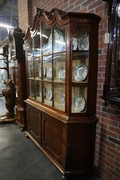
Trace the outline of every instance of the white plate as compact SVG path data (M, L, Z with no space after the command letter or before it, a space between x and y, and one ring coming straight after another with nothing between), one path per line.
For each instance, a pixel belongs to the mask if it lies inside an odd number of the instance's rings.
M74 109L74 110L78 112L80 112L84 110L85 106L85 99L82 95L78 95L76 96L75 97L73 101Z
M51 80L52 78L52 67L50 67L52 66L48 67L47 72L47 78Z
M50 101L52 100L52 89L48 88L47 90L46 88L46 99Z
M89 36L88 35L84 35L81 39L80 37L80 40L78 44L78 49L81 50L89 50Z
M77 50L78 43L77 38L73 38L72 43L72 48L73 50Z
M65 93L63 91L60 96L60 101L63 106L65 106Z
M54 32L54 36L53 40L54 38L53 45L53 51L55 52L64 51L65 49L65 43L64 38L62 33L59 29L55 29Z
M65 67L62 67L60 70L58 75L59 79L65 81Z
M88 73L88 69L86 65L82 63L78 65L77 65L74 71L74 76L76 81L80 81L80 82L84 80L86 79L84 78L86 78Z

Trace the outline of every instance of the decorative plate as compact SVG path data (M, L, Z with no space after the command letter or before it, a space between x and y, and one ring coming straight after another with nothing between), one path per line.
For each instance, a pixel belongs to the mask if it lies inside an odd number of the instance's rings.
M47 90L46 88L46 99L50 101L52 100L52 89L48 88Z
M81 50L89 50L89 36L88 35L84 35L80 40L78 44L78 49Z
M53 40L54 38L53 47L53 51L56 52L65 50L65 44L63 35L61 31L57 29L55 29L54 32L54 36Z
M86 104L85 99L82 95L78 95L76 96L75 97L73 103L74 107L74 111L75 110L79 112L83 111L85 107L85 102Z
M86 77L88 73L88 69L86 65L82 63L78 65L77 65L74 71L74 76L76 81L80 81L80 82L84 80L85 80Z
M65 67L62 67L60 70L58 75L59 79L65 81Z
M73 50L77 50L78 43L77 38L73 38L72 43L72 48Z
M48 67L47 72L47 78L51 80L52 78L52 67Z
M63 106L65 106L65 93L63 91L60 96L60 101Z

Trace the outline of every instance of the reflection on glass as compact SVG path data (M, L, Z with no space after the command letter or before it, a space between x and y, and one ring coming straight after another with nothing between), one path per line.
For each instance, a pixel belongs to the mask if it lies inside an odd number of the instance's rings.
M42 25L42 53L44 54L48 54L52 52L52 36L51 29L46 28L43 23Z
M16 53L15 44L15 40L13 36L13 41L11 43L11 56L12 58L15 57Z
M35 78L40 78L40 59L38 58L34 58L34 62L35 72Z
M31 59L33 56L33 52L32 48L33 44L33 39L31 38L28 45L27 46L27 53L28 59Z
M40 30L38 28L38 32L37 30L35 37L34 35L34 56L39 57L40 55Z
M33 78L34 75L33 70L33 59L28 59L28 75L29 79L31 76Z
M41 95L40 88L41 90L40 85L40 81L38 80L39 81L35 81L35 96L37 100L41 101Z
M46 55L48 56L43 56L43 69L42 67L43 79L45 79L52 80L52 56L50 55Z
M59 54L54 54L53 57L53 62L54 72L53 70L54 75L53 73L54 80L61 81L65 81L66 71L66 53L57 53Z
M35 93L34 88L34 81L32 80L28 80L29 86L29 96L35 98L35 96L34 91Z
M50 83L44 82L43 85L43 90L44 88L43 93L45 92L45 94L43 98L43 103L48 104L46 105L52 106L53 97L52 90L52 84Z
M65 51L66 50L65 37L65 30L60 30L56 25L53 29L53 52L58 52Z
M28 56L28 72L29 96L41 102L46 105L53 107L62 111L65 111L65 91L66 69L66 46L65 41L66 43L65 34L65 29L61 30L56 26L53 27L49 29L42 22L42 32L40 32L40 28L36 31L31 34L31 39L29 43L27 48ZM40 43L40 37L42 37L42 41ZM40 48L42 44L42 49L40 49Z
M50 65L47 67L47 71L46 76L48 80L52 80L52 66Z
M60 84L56 84L55 82L54 87L54 106L55 108L60 110L65 111L65 86Z

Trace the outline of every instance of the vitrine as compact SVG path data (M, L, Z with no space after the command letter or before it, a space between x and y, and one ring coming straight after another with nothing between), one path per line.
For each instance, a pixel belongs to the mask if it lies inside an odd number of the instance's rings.
M31 138L34 142L59 169L63 174L62 179L67 179L69 175L74 174L86 173L92 170L94 154L95 134L96 124L98 120L95 114L96 104L97 67L98 49L98 25L101 18L94 14L67 12L54 8L49 12L38 8L36 16L35 15L33 26L28 28L24 39L26 52L26 63L27 85L28 89L26 102L27 120L27 128L26 135Z
M13 74L13 79L16 89L16 121L15 121L19 126L21 129L21 131L25 129L25 105L24 101L26 98L26 92L27 94L26 87L26 80L25 63L25 53L23 49L23 45L24 41L23 40L24 34L23 34L21 29L19 28L17 28L10 31L8 36L9 38L9 53L10 63L11 61L14 65Z
M106 69L105 82L103 88L103 95L100 97L105 100L105 107L108 103L112 104L117 105L119 109L118 111L120 116L120 78L120 41L120 31L119 33L120 25L120 4L119 0L112 0L109 2L108 20L108 31L110 35L108 47L107 52Z

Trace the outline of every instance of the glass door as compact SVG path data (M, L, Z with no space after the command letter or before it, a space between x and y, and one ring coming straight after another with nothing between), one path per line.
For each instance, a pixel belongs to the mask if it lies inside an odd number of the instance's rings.
M89 67L88 69L89 63L89 36L85 30L81 28L78 28L73 35L72 42L72 101L71 112L74 113L81 113L86 112L87 107L86 106L87 102L87 98L88 80L88 75Z
M43 23L42 26L42 73L42 86L44 90L43 103L50 106L55 108L59 110L65 111L65 90L66 72L66 53L65 34L65 29L62 30L57 27L58 26L54 26L51 28L47 28Z

